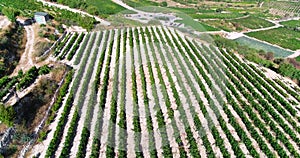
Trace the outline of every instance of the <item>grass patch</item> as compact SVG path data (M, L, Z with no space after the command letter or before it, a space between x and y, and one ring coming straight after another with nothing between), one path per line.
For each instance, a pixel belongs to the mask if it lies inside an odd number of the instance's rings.
M293 29L289 29L285 27L282 27L278 28L269 30L254 32L247 33L248 36L254 37L261 40L266 41L270 43L275 44L284 48L295 50L300 49L300 32L298 31L294 31Z
M208 31L220 31L220 29L218 29L209 25L206 24L202 22L198 22Z
M144 6L146 7L142 7L136 8L139 10L151 13L170 13L175 12L175 10L168 8L163 7L151 6Z
M300 62L300 56L298 56L294 59L296 59L296 61Z
M172 0L175 2L186 5L193 4L197 4L198 2L198 0Z
M203 22L205 23L216 28L218 28L222 30L230 32L235 30L239 30L239 29L235 28L232 24L228 23L224 20L208 20ZM241 30L243 29L240 29L240 31Z
M204 9L198 8L200 9L190 8L184 8L172 7L168 7L171 9L181 12L188 14L204 13L215 13L215 10L209 9Z
M287 27L291 27L295 28L296 27L300 27L300 20L289 20L291 21L287 21L281 22L279 23Z
M260 28L269 27L273 26L274 24L268 21L257 17L251 16L245 18L226 20L209 20L204 22L206 23L217 28L227 31L240 31L248 29L256 29Z
M94 6L98 8L99 16L103 18L107 18L110 15L112 15L120 12L126 10L126 9L119 5L115 3L110 0L86 0L86 2L90 7L90 5Z
M116 15L114 16L110 16L107 20L111 21L111 25L117 27L123 27L127 26L130 27L142 26L146 25L138 21L126 18L120 15Z
M123 0L123 2L130 6L135 8L138 7L153 6L157 6L161 5L159 3L147 0Z
M255 29L269 27L274 26L274 24L268 21L267 20L252 16L247 16L249 17L243 18L230 20L226 20L227 22L234 23L237 25L239 25L245 28Z
M225 13L219 13L216 12L212 13L203 13L193 14L189 14L193 17L191 18L198 19L231 19L240 17L244 16L244 14L235 12Z
M196 21L189 16L185 14L181 13L177 13L178 18L179 17L183 19L181 20L177 20L175 21L183 24L186 26L189 26L197 31L203 32L204 31L215 31L219 30L215 28L203 23L199 22Z
M293 52L282 49L265 43L258 41L245 37L241 37L235 40L235 42L236 40L239 44L244 45L257 50L263 50L265 52L273 52L275 57L286 57L292 54L293 54Z

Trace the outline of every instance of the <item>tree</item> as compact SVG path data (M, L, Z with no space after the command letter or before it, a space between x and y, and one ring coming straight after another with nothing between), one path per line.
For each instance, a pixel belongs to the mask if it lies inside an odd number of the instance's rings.
M293 65L287 63L284 63L280 64L280 65L278 69L279 73L285 76L291 77L292 78L295 72L295 67L294 69Z
M40 75L48 74L49 73L51 69L46 65L45 65L41 67L40 66L38 73Z
M2 104L0 104L0 121L1 121L9 126L12 126L16 115L15 111L12 106L8 107L6 107Z
M8 7L4 7L1 12L12 22L15 22L16 20L16 18L15 18L18 14L18 12L13 8Z
M216 11L218 13L222 13L220 12L225 11L221 8L217 8Z
M160 6L165 7L169 6L168 5L166 1L162 2L161 2Z

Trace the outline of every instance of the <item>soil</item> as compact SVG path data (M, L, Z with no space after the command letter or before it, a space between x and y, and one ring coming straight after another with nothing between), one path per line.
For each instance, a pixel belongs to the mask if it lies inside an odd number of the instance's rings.
M0 27L1 29L6 27L10 25L12 23L4 16L0 16Z
M25 30L20 30L16 24L12 23L11 24L1 31L0 32L0 40L1 38L0 47L0 63L3 62L4 66L4 71L0 71L0 78L11 73L15 69L16 65L20 59L21 54L24 50L25 49L26 37L24 31Z
M10 75L14 76L19 72L17 71L23 70L23 72L24 72L30 69L33 65L32 59L33 45L35 39L34 38L33 30L32 26L26 26L23 28L25 28L27 35L26 34L27 39L25 51L22 54L19 63L14 70L14 72Z
M50 74L48 75L42 76L40 80L32 90L19 101L19 102L14 105L14 107L18 112L17 120L17 124L26 127L26 128L28 132L32 132L34 131L36 127L44 116L45 112L47 109L55 91L58 86L59 79L56 75ZM65 69L61 69L56 73L60 74L60 71L64 73ZM63 75L60 76L63 77Z
M5 132L8 127L4 124L0 123L0 136L1 138L1 134L4 132Z

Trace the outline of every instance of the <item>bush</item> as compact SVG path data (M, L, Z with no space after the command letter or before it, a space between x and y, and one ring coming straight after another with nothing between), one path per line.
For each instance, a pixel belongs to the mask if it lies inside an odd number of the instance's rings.
M162 2L161 2L160 6L165 7L169 6L168 5L166 1Z
M300 78L300 71L298 70L292 65L288 63L284 63L280 64L278 69L278 73L282 74L284 76L290 77L290 78L299 80Z
M7 18L8 16L8 18L10 21L15 22L16 20L16 16L19 14L18 11L17 11L13 8L8 7L4 7L2 10L2 12Z
M13 122L15 118L16 114L15 111L12 106L8 107L6 107L2 104L0 104L0 121L4 123L9 126L13 126Z
M221 8L217 8L216 11L218 13L222 13L220 12L225 11Z
M40 67L38 71L38 74L41 75L47 74L51 71L50 67L47 66L49 65L45 65L41 67Z
M99 13L98 8L95 6L88 6L86 10L87 10L87 12L93 15L98 15Z

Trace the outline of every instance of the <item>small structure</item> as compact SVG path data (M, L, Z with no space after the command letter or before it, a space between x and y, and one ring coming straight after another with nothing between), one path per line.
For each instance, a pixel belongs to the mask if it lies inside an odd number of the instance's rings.
M44 12L36 12L34 15L34 17L35 21L39 24L46 24L46 23L50 18L49 14Z

